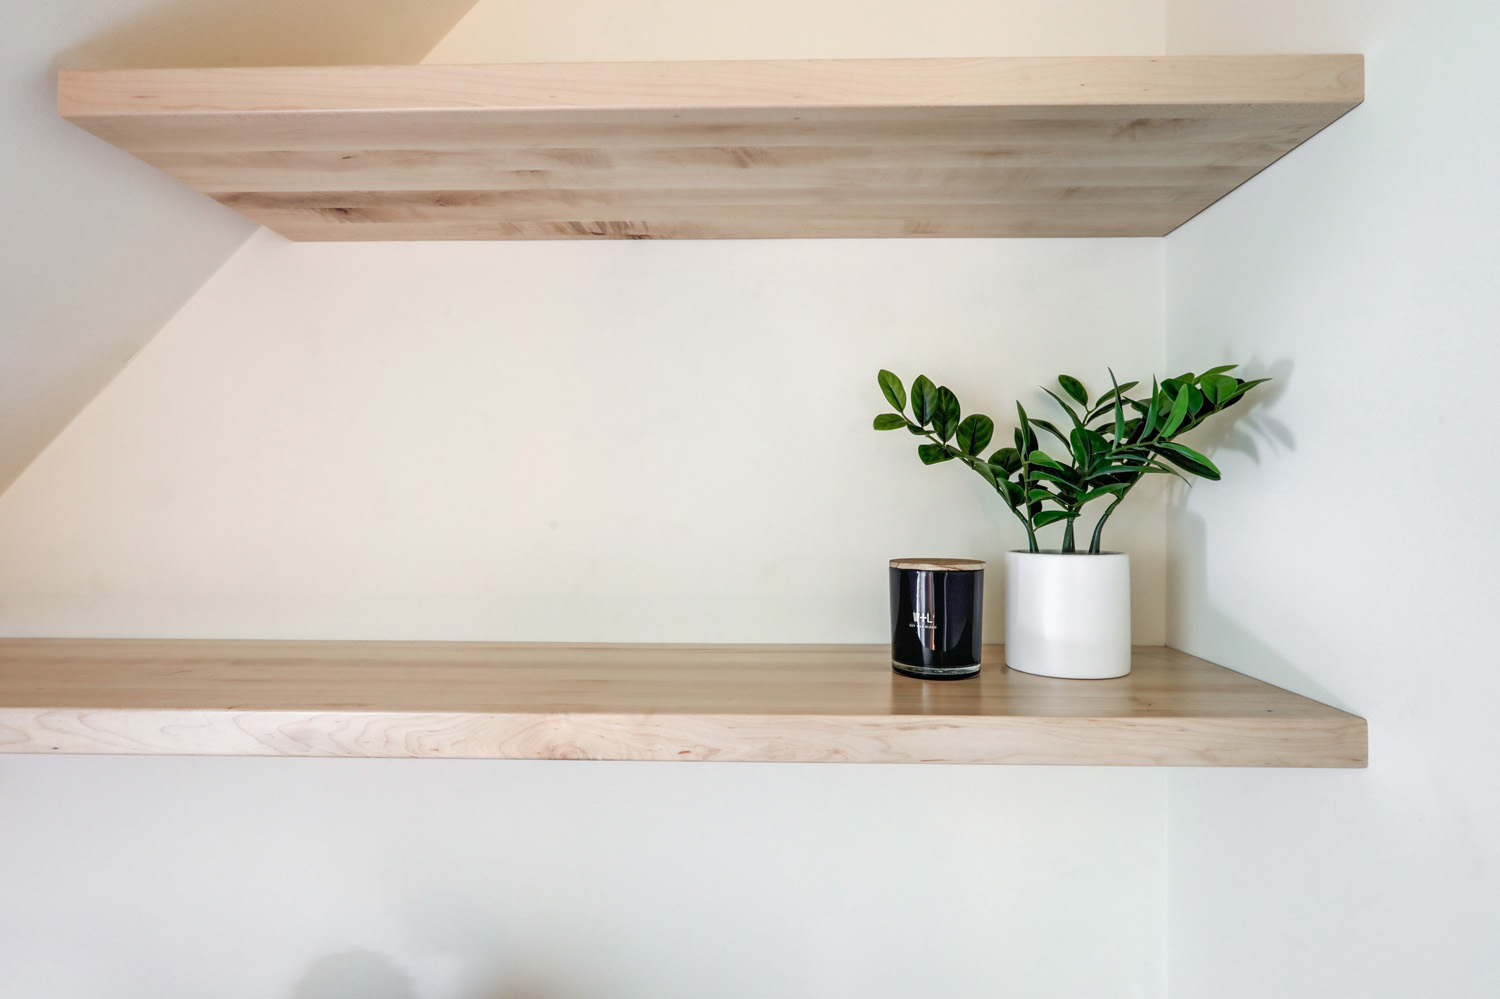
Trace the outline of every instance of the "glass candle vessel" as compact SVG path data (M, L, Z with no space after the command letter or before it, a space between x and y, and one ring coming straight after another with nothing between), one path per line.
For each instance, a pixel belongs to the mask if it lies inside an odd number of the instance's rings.
M900 674L925 679L960 679L976 675L980 669L981 652L984 561L942 558L891 559L889 571L892 639L892 666Z

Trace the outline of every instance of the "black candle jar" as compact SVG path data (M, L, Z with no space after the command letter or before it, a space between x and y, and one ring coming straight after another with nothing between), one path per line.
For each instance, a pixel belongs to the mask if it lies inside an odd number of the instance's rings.
M974 559L891 559L889 571L892 639L892 666L900 674L925 679L960 679L976 675L980 671L984 562Z

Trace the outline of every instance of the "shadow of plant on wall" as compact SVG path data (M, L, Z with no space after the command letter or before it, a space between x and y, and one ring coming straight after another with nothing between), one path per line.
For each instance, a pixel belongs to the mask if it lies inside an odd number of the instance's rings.
M1175 510L1170 532L1169 579L1173 594L1168 606L1178 610L1168 624L1169 643L1191 653L1209 656L1217 663L1342 710L1360 713L1357 708L1318 682L1286 654L1266 643L1258 631L1216 604L1207 591L1210 553L1205 520L1198 514L1180 508ZM1333 649L1317 648L1311 645L1298 645L1298 659L1311 663L1337 652ZM1212 638L1214 649L1200 648L1198 637ZM1180 621L1193 621L1192 634L1184 634Z
M315 960L293 990L291 999L419 999L414 980L406 971L389 958L377 953L361 949L353 949L324 956Z
M1249 401L1249 406L1235 412L1231 419L1207 422L1188 437L1197 449L1211 456L1222 451L1243 454L1256 464L1261 464L1261 445L1273 452L1295 450L1296 442L1290 428L1270 413L1290 387L1294 365L1290 359L1281 359L1269 365L1262 365L1253 359L1240 367L1245 371L1254 372L1254 377L1269 379ZM1175 489L1174 505L1180 506L1187 494L1187 489Z
M1208 589L1211 548L1204 517L1190 509L1191 492L1179 486L1172 488L1169 500L1169 584L1172 594L1167 607L1176 609L1168 621L1169 639L1174 646L1210 655L1216 662L1341 709L1351 710L1349 704L1315 681L1287 655L1265 643L1255 628L1244 624L1230 612L1216 606ZM1262 465L1263 452L1295 452L1297 442L1289 427L1270 413L1292 386L1293 361L1284 358L1264 366L1252 360L1244 367L1271 378L1264 393L1232 420L1208 424L1193 434L1197 448L1213 456L1228 452L1243 455L1256 465ZM1234 650L1232 657L1198 648L1197 636L1211 636L1218 650ZM1326 651L1299 646L1299 656L1314 661ZM1193 634L1184 633L1181 621L1194 621ZM1276 480L1275 469L1266 473L1268 480Z
M357 948L326 955L315 960L295 986L290 999L423 999L412 976L391 958L377 952ZM522 978L499 985L486 985L465 993L475 999L571 999L572 995L540 983Z

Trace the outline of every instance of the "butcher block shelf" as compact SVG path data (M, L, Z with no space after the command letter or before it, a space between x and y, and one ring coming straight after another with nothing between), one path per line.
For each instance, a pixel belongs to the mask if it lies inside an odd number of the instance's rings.
M1070 682L1006 670L1001 646L986 647L983 670L976 679L933 683L896 675L889 667L889 647L858 645L643 645L58 639L0 641L0 751L20 753L164 754L318 757L367 757L1202 766L1362 767L1366 760L1366 726L1363 719L1173 650L1138 646L1129 677Z
M332 240L995 236L1157 236L1169 233L1363 100L1363 57L1356 55L1275 55L238 68L68 71L59 76L59 111L69 120L292 240Z

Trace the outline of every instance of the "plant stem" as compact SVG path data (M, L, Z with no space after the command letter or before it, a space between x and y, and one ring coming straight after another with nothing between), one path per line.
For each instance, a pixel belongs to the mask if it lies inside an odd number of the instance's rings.
M1066 523L1061 551L1066 554L1076 552L1074 536L1074 524L1075 518L1069 518Z
M1089 554L1099 554L1104 524L1134 486L1135 482L1131 482L1107 508L1096 524L1089 549Z
M1006 502L1007 508L1011 509L1012 513L1022 523L1027 535L1029 551L1034 552L1038 551L1037 543L1034 531L1028 519L1016 508L1010 506L1008 500L1002 495L1002 500Z
M1029 512L1032 481L1030 474L1028 456L1030 452L1024 452L1020 455L1021 461L1021 473L1020 484L1023 497L1022 508L1028 511L1024 514L1017 512L1022 519L1028 538L1028 552L1033 553L1039 552L1039 547L1032 518ZM1022 442L1023 448L1029 443L1023 436Z

